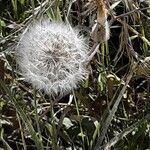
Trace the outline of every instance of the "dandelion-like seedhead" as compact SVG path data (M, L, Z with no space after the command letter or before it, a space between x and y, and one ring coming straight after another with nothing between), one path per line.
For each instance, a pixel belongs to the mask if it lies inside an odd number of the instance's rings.
M28 27L27 31L20 37L20 40L16 49L17 55L17 62L22 74L27 82L31 83L36 89L43 89L47 94L52 95L63 95L67 94L78 87L79 83L84 79L86 72L86 67L85 62L88 57L87 53L87 46L85 43L85 39L81 36L79 36L79 32L77 30L73 29L68 25L62 23L45 21L43 22L37 22L32 25Z

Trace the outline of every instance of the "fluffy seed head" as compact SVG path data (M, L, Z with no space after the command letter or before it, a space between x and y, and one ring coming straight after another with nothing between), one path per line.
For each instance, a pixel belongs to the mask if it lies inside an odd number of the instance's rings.
M87 53L87 46L83 37L79 36L78 31L72 28L68 25L62 23L45 21L43 22L37 22L32 25L28 27L27 31L20 37L20 40L16 49L17 55L17 62L22 73L26 81L30 83L37 89L43 89L47 94L56 96L57 95L64 95L69 93L73 89L77 88L79 83L84 79L86 72L86 67L84 63L88 57Z

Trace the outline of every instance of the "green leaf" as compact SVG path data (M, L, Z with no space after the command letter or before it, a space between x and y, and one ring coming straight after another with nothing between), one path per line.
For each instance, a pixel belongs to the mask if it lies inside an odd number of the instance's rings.
M25 4L25 0L18 0L23 6Z
M6 27L6 25L4 21L0 19L0 29L2 27Z

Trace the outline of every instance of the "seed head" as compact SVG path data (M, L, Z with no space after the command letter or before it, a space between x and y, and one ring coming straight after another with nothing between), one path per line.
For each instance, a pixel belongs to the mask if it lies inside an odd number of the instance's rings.
M43 22L37 22L28 27L27 31L21 35L20 40L16 49L17 55L17 62L22 74L27 82L31 83L35 88L40 90L44 90L47 94L56 96L57 95L63 95L67 94L78 87L79 83L84 79L86 72L86 67L85 62L88 56L87 53L87 46L83 37L79 36L79 32L68 25L62 23L45 21Z

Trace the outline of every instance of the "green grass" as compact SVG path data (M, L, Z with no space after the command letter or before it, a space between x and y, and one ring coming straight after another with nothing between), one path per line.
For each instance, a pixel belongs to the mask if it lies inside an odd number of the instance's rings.
M110 1L111 10L109 10L109 21L112 23L110 27L111 35L109 40L100 44L99 50L88 66L89 74L86 79L82 84L80 88L59 100L53 98L40 91L35 90L30 84L24 82L17 69L14 52L15 45L17 44L19 34L24 31L27 25L38 19L46 17L53 20L68 22L73 26L80 29L89 41L96 16L96 11L92 10L85 13L89 8L85 7L86 1L56 0L39 1L37 0L7 0L9 1L2 0L0 3L0 149L19 149L27 150L34 149L43 150L72 149L95 150L101 149L134 150L150 149L150 95L149 91L150 63L149 59L150 55L149 16L150 18L149 3L145 2L116 2ZM91 41L90 46L94 46L94 41Z

